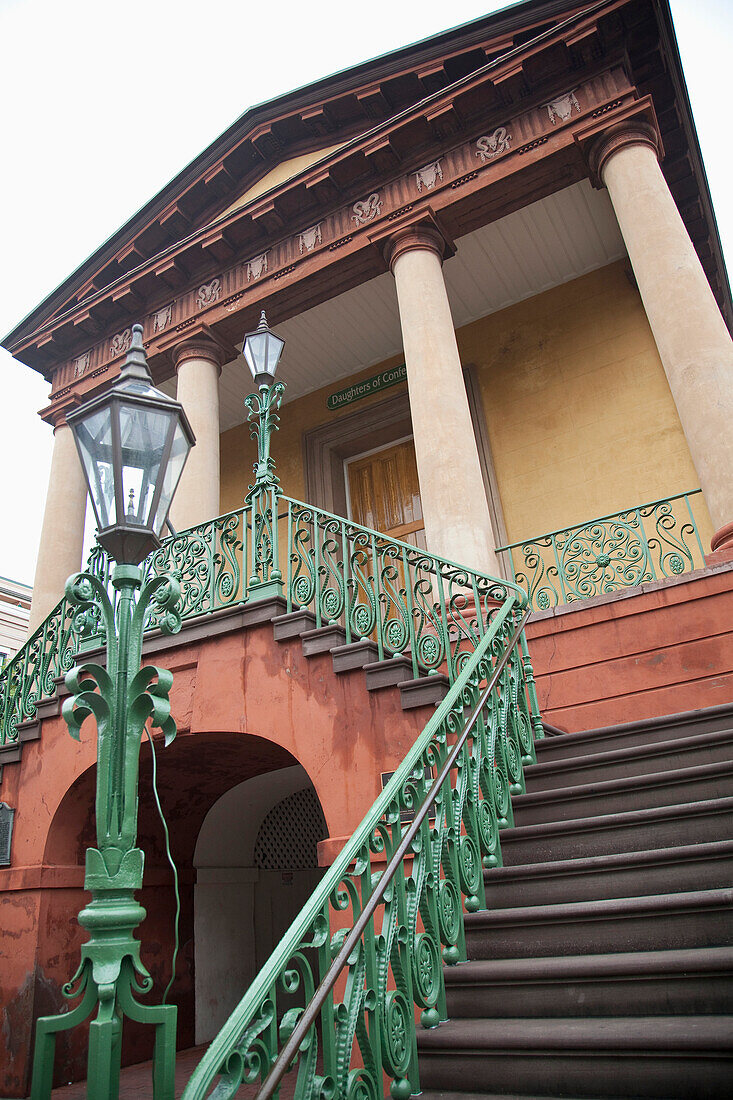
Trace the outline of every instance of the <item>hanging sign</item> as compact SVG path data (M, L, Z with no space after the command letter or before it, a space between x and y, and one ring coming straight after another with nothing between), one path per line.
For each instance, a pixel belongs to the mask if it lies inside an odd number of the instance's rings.
M384 370L373 376L330 395L327 399L327 408L332 409L337 409L394 385L406 381L407 376L405 363L402 365Z

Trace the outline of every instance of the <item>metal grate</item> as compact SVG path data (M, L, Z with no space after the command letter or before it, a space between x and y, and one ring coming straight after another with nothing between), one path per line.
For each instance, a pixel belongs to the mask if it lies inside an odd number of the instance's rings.
M254 848L255 866L269 870L290 870L317 867L317 843L327 836L326 823L315 791L311 786L292 794L274 806L265 817L259 830Z

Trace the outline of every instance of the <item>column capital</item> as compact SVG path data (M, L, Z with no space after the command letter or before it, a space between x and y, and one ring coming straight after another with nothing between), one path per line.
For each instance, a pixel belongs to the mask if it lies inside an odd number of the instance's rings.
M408 211L387 225L379 228L369 236L370 241L379 248L390 270L394 270L394 263L401 254L413 250L433 251L441 261L454 255L456 250L454 243L430 207L416 213Z
M629 146L640 145L649 147L661 162L664 152L661 137L654 107L650 96L646 96L631 103L604 113L597 119L579 125L574 131L574 140L579 147L588 166L589 174L594 187L601 189L604 185L602 175L605 165L614 154Z
M170 332L159 343L159 350L169 355L176 370L186 361L194 358L205 359L215 364L220 372L223 364L237 357L237 349L219 336L206 324L200 323L190 328L185 332Z
M223 365L227 357L225 352L221 345L202 334L188 338L174 345L171 350L174 366L177 373L183 363L192 359L204 359L214 364L220 374Z
M445 254L445 241L441 233L434 227L424 224L417 224L398 229L387 241L384 248L385 259L392 271L397 259L406 252L416 250L423 250L435 252L442 264Z
M58 428L67 426L66 416L86 401L91 399L93 394L87 393L83 395L73 392L66 395L62 401L53 403L39 411L38 415L44 422L50 425L55 433Z
M658 160L662 158L658 134L653 126L643 120L622 123L612 128L594 142L590 149L588 156L589 166L593 177L602 183L604 168L609 159L624 148L635 145L647 146L653 151Z

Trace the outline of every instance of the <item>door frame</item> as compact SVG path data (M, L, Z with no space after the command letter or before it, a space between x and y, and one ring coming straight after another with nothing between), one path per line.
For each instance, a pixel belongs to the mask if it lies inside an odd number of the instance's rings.
M406 390L387 399L360 408L337 419L303 433L303 461L306 502L346 518L348 506L345 462L371 449L378 450L413 434L408 394ZM475 365L469 364L463 368L467 397L496 545L503 546L507 542L504 518L480 389Z

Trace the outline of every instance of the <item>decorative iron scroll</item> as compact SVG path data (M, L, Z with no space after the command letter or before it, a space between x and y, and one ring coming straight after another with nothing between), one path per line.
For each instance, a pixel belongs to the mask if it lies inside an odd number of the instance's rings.
M411 661L414 678L429 671L444 671L452 682L484 633L495 604L495 579L280 494L278 485L253 486L246 507L170 537L144 564L146 578L169 571L182 584L182 621L274 595L285 595L289 612L305 608L314 614L317 625L342 624L348 642L369 638L377 647L379 660L403 654ZM690 500L702 496L697 489L500 549L509 556L514 582L528 593L531 607L538 610L689 571L704 564L704 553ZM80 636L74 624L79 615L63 599L0 674L0 745L18 743L18 724L35 719L37 701L55 693L56 682L72 665ZM86 568L110 590L110 563L102 547L94 546ZM103 623L82 621L85 649L104 643ZM158 627L153 610L146 628Z
M659 500L569 528L561 529L539 537L500 548L508 556L514 580L528 592L531 606L537 610L545 610L563 604L681 574L704 566L704 552L690 500L702 494L700 489Z
M315 615L317 627L341 623L346 634L346 643L370 638L377 647L378 660L406 654L412 662L413 677L441 669L453 680L478 643L496 606L497 580L360 526L320 509L283 497L281 504L287 519L288 554L286 592L288 611L308 609Z
M528 662L522 641L522 602L516 591L495 582L488 595L493 602L475 651L469 653L449 693L206 1052L184 1091L183 1100L203 1100L213 1085L217 1100L234 1097L242 1084L261 1083L260 1100L272 1095L286 1072L295 1075L295 1096L377 1100L384 1095L383 1074L389 1079L391 1096L400 1100L420 1091L416 1050L416 1015L421 1026L432 1029L447 1017L443 968L466 958L463 913L485 905L483 869L501 865L500 830L512 824L511 794L524 791L523 766L535 760ZM413 816L411 825L403 821L406 810Z

